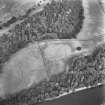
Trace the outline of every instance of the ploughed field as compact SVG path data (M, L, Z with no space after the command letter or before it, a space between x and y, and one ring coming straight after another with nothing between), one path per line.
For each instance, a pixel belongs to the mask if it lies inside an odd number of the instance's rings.
M103 36L101 32L95 31L102 25L98 24L104 20L99 20L99 23L97 22L97 28L95 24L91 24L93 28L89 28L89 30L83 31L91 25L88 23L89 18L86 16L84 7L83 6L83 2L80 0L76 1L76 0L69 1L65 0L61 2L57 2L52 0L52 2L43 7L43 10L28 17L24 19L21 23L17 24L1 36L0 41L0 65L1 77L0 95L4 97L0 99L1 105L30 105L37 104L41 102L59 97L65 93L68 94L86 88L96 87L97 85L104 84L105 80L105 43L98 44L98 42L103 42ZM82 33L84 38L86 32L90 32L89 36L90 40L88 38L86 39L78 39L78 34ZM101 19L99 18L94 18L96 14L93 14L94 8L92 13L88 14L94 23L94 19ZM83 28L86 19L88 25ZM101 14L103 18L103 11L101 11ZM94 36L90 36L91 33Z

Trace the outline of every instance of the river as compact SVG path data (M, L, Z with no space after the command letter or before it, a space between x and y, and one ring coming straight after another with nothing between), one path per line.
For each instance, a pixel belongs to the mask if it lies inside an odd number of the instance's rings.
M77 93L73 93L62 97L51 101L45 102L42 104L39 105L100 105L105 102L105 85L101 85L99 86L88 89L76 92Z

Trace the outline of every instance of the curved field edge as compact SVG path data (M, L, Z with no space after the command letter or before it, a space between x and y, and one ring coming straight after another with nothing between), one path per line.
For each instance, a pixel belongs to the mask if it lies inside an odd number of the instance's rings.
M13 96L10 97L12 98L8 98L4 101L0 101L2 102L2 105L10 105L14 104L20 105L20 103L23 103L23 105L26 103L30 105L41 102L49 98L50 99L59 97L59 95L67 92L68 93L79 91L85 89L90 88L95 86L95 87L101 84L104 84L105 76L105 71L104 69L105 65L102 63L104 63L105 51L105 45L103 44L96 47L91 55L85 56L81 55L73 57L67 60L69 61L68 64L70 69L66 72L62 73L51 78L50 82L43 81L43 82L37 85L37 87L30 88L29 90L25 90ZM8 104L6 104L6 101L8 100ZM89 68L87 67L88 65L89 67ZM88 62L89 64L86 63ZM89 69L86 69L87 68Z
M105 68L104 70L105 65L100 63L99 61L102 61L103 63L103 56L105 61L105 44L103 44L98 46L95 48L92 54L87 56L85 56L81 55L81 57L79 56L70 58L69 60L69 64L71 69L67 72L64 72L58 75L52 77L49 82L45 81L44 81L40 83L36 86L34 88L34 86L29 89L22 91L3 100L1 100L2 105L20 105L20 103L23 105L28 105L37 104L44 101L49 100L55 99L65 95L68 94L90 88L95 87L96 87L105 83ZM83 69L83 65L85 68L88 64L89 67L91 67L93 66L94 68ZM74 68L74 62L76 66ZM94 69L95 68L97 69Z

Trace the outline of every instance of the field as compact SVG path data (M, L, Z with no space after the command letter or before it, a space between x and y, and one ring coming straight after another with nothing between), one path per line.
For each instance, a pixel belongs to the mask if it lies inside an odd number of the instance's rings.
M28 67L30 72L31 65L34 64L32 61L27 64L23 63L30 61L31 57L34 62L33 57L34 56L29 56L32 54L26 52L29 51L29 47L31 51L35 50L37 53L37 47L38 47L39 52L37 58L34 53L34 55L37 59L36 61L38 61L41 55L42 60L37 64L41 64L41 61L48 71L52 67L53 66L49 66L50 68L46 68L48 64L45 63L45 59L42 52L43 52L40 46L43 42L47 43L47 47L49 46L51 41L56 42L64 43L68 44L71 43L72 53L74 53L73 56L69 56L65 61L65 66L64 71L58 74L54 75L48 75L48 80L44 79L40 81L40 82L36 84L32 84L29 88L21 89L17 91L13 94L6 94L5 99L1 98L0 100L0 104L3 105L32 105L40 103L42 103L47 100L50 100L58 98L64 94L66 95L69 94L74 93L81 90L89 88L96 87L101 84L105 84L105 43L96 44L99 42L97 41L101 41L100 36L98 37L91 37L91 39L86 40L79 40L80 44L83 44L81 48L77 42L77 46L74 46L72 40L77 40L78 33L82 33L83 25L84 20L87 18L84 14L84 9L81 0L75 1L68 1L56 2L52 0L51 4L47 4L43 9L43 10L30 16L24 18L24 20L22 16L22 22L16 24L10 29L1 36L0 37L0 71L2 76L2 74L4 69L3 68L11 69L20 71L21 69L25 68L23 71L23 76L26 72ZM83 33L90 31L90 35L94 35L94 31L98 32L96 31L101 25L96 22L97 24L93 23L92 25L89 24L87 28L91 30L87 30ZM83 49L87 49L91 52L89 54L79 53L75 54L76 50L81 53ZM40 79L41 75L43 77L44 71L43 73L39 72L36 80ZM37 46L33 50L29 46L33 45L35 42ZM19 69L18 62L18 58L20 59L19 63L21 66ZM53 65L56 71L58 71L58 68L56 68L56 65ZM14 78L10 78L10 82L16 79ZM97 18L94 18L92 13L91 12L92 16L93 21ZM27 74L24 78L26 79L28 78ZM7 27L8 25L10 23L7 23ZM8 66L5 67L4 64ZM18 85L15 82L16 86ZM101 18L96 17L99 19ZM99 22L102 23L102 21ZM94 14L97 15L99 14Z

